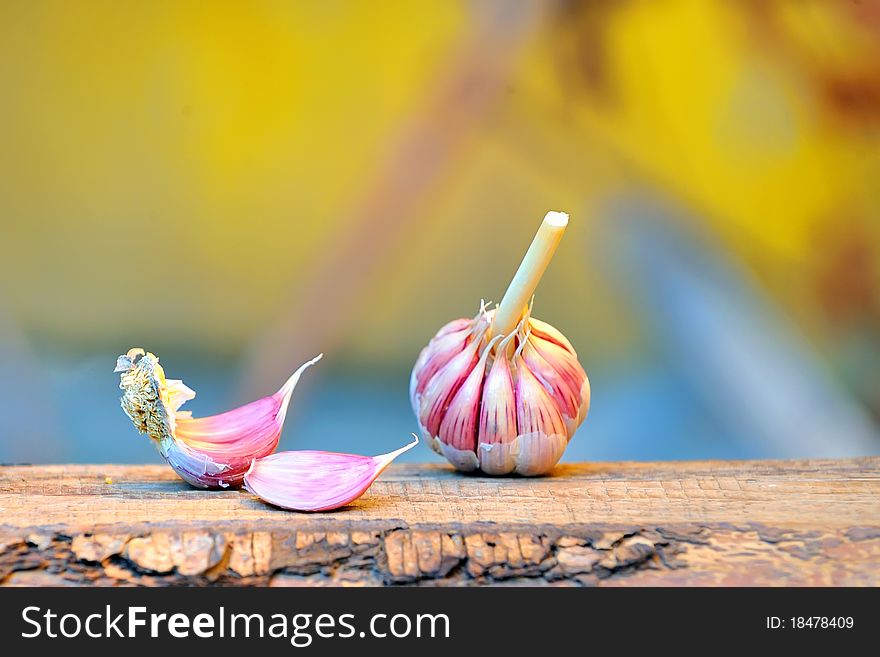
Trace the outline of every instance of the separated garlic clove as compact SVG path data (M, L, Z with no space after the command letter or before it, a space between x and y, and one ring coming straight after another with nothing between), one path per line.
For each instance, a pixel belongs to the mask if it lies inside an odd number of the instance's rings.
M302 365L276 393L222 414L201 418L193 418L190 412L178 410L182 404L195 397L195 393L179 380L167 379L157 356L136 348L118 358L115 371L120 373L121 406L140 432L148 435L164 458L179 476L193 486L212 489L240 486L245 473L254 459L271 454L276 448L293 391L303 371L318 361L321 355Z
M364 494L375 480L396 457L418 444L418 437L414 441L395 451L374 457L310 450L282 452L254 460L244 479L244 488L267 503L285 509L299 511L328 511L347 505Z
M589 381L569 340L554 326L532 317L528 302L567 225L567 215L550 212L546 217L497 310L489 310L484 303L474 319L458 319L446 324L420 353L411 376L410 400L419 422L424 440L461 471L480 470L488 474L540 475L549 472L558 462L571 438L588 413L590 398Z

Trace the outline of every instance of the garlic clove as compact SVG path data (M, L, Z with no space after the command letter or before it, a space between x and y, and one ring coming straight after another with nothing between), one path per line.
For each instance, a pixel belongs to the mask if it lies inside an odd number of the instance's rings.
M470 323L463 329L447 333L441 336L434 338L431 342L421 353L418 360L418 366L413 371L410 382L410 398L413 405L419 395L423 394L428 381L453 358L464 350L471 336Z
M519 438L515 453L516 471L521 474L537 474L549 471L560 458L569 439L569 433L561 412L552 398L543 385L524 363L519 362L515 374L515 390L517 421Z
M572 386L579 388L586 375L579 363L576 356L555 342L532 335L529 342L542 357L554 367Z
M435 338L440 338L449 334L459 332L460 330L471 329L472 321L467 318L459 318L449 322L445 325L435 334Z
M577 357L575 350L571 343L560 331L550 324L539 319L529 316L529 328L531 335L554 343L562 347L575 357Z
M519 363L515 375L515 390L517 421L520 434L535 432L542 433L546 435L560 434L565 435L566 431L561 413L548 392L529 368Z
M497 354L483 385L478 434L478 459L482 470L489 474L504 474L514 470L513 457L510 447L518 435L514 384L509 362L506 353L510 338L506 338L499 346Z
M190 411L179 411L181 404L195 397L195 392L178 380L167 379L157 357L141 349L133 349L117 360L116 372L120 372L121 405L136 427L152 439L158 450L179 476L192 485L201 488L223 488L240 486L246 471L254 459L270 454L277 446L292 393L304 370L320 360L320 356L302 365L275 394L222 414L203 418L193 418Z
M528 344L534 348L536 354L551 367L555 375L549 374L549 383L558 394L560 401L567 395L567 391L577 392L574 408L564 407L567 415L569 411L577 410L569 418L573 425L572 433L585 418L589 407L589 384L586 374L575 356L556 343L541 339L532 335ZM585 386L587 394L584 396ZM579 398L581 403L576 403Z
M446 410L437 434L437 439L441 444L441 451L446 447L449 454L462 454L453 458L460 459L463 455L466 459L461 463L461 467L473 466L474 470L478 465L475 453L482 386L487 361L493 345L491 343L483 349L483 355L454 395Z
M536 476L548 473L560 460L565 450L568 441L565 434L555 434L547 435L540 432L524 433L517 438L512 449L514 465L513 471L524 476Z
M591 387L589 378L585 377L581 390L581 403L579 409L577 424L580 425L586 418L589 411L591 399Z
M580 402L579 388L573 388L571 381L541 355L534 346L533 341L529 340L525 344L522 353L522 359L526 366L544 385L556 402L564 418L573 423L577 421Z
M518 452L518 437L514 436L513 441L506 443L487 443L481 442L478 446L477 459L481 470L487 474L494 475L505 475L516 471L517 463L516 457Z
M395 451L374 457L310 450L281 452L254 460L244 478L244 488L267 503L285 509L299 511L328 511L347 505L365 493L375 480L396 457L414 447L420 440L414 436L415 440Z
M434 376L456 356L464 350L471 341L484 334L488 327L487 315L484 302L480 310L473 319L461 318L449 322L441 328L424 349L420 352L416 365L411 372L409 392L412 406L417 413L420 406L420 400L430 379Z
M419 416L424 419L424 426L432 436L436 436L446 410L456 393L478 362L478 349L482 341L482 332L479 339L473 339L462 352L455 356L443 367L436 374L429 382L420 398L420 411Z

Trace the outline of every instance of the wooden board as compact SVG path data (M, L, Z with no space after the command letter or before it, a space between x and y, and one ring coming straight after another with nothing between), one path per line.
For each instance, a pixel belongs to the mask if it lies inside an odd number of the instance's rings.
M596 463L559 466L551 477L533 479L470 477L438 465L393 465L363 498L346 508L332 513L302 514L273 509L242 491L209 492L192 489L163 466L0 466L0 583L7 585L74 584L385 585L880 585L880 457L847 460L651 463Z

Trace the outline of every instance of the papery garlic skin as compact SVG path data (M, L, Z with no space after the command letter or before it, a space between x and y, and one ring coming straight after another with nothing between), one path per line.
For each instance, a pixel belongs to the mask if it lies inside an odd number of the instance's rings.
M161 454L180 477L195 487L210 489L222 489L241 486L244 475L254 459L271 454L277 446L292 393L303 371L321 359L321 355L302 365L276 393L233 410L210 417L193 418L190 411L179 411L182 404L195 397L195 392L178 380L168 379L155 354L136 348L118 358L115 372L120 372L121 406L140 432L149 436Z
M557 464L575 431L587 416L590 402L589 381L570 342L554 327L525 313L514 331L506 335L489 336L494 313L483 306L474 318L454 320L442 328L421 352L411 375L410 398L425 442L461 471L481 470L494 476L515 473L528 476L546 474Z

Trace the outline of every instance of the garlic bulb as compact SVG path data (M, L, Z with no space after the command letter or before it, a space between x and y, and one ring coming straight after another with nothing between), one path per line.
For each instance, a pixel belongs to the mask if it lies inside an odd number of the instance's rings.
M484 303L473 319L456 319L443 326L419 355L410 379L410 399L425 441L461 471L479 470L494 475L513 473L530 476L548 473L558 462L575 431L587 415L590 401L590 383L569 340L553 326L533 317L528 302L557 245L568 222L567 214L548 213L498 309L489 311Z

